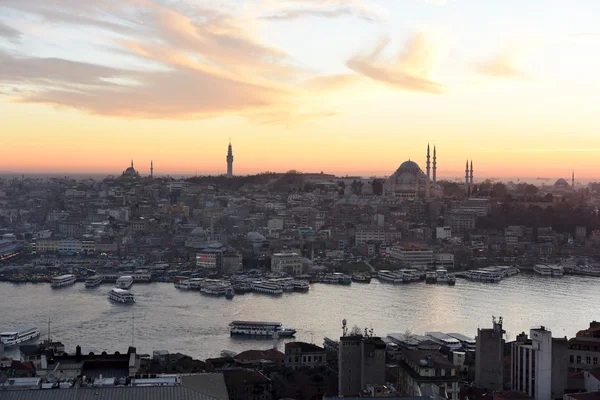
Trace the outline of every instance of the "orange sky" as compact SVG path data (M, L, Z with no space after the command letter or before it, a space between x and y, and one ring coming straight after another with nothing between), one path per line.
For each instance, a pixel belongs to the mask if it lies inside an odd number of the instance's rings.
M336 0L329 2L295 0L240 2L228 8L209 3L201 8L190 8L185 0L176 6L159 0L130 0L124 3L62 1L61 13L52 13L35 2L8 0L0 14L0 106L2 141L0 172L120 173L133 158L138 169L145 174L152 159L158 174L224 173L228 139L233 140L235 174L290 170L383 176L394 171L402 161L411 158L424 169L426 144L438 146L438 177L462 177L465 159L474 160L476 177L569 177L573 169L578 179L600 179L600 112L599 99L600 36L594 32L595 2L574 11L565 3L563 11L546 15L547 19L531 20L543 11L543 2L533 1L524 6L516 21L509 7L470 1L433 4L421 0L383 1ZM497 16L491 24L483 23L490 14Z

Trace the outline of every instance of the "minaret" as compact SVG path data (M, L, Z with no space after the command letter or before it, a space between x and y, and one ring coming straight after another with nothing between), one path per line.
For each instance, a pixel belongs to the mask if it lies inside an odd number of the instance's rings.
M470 185L473 185L474 181L473 183L473 163L471 159L470 170Z
M232 177L233 175L233 162L234 158L232 152L232 147L231 142L230 140L228 147L228 151L226 159L227 163L227 177Z
M469 167L468 160L466 161L465 172L465 193L469 194Z
M436 148L434 144L433 157L433 183L436 183L436 171L437 167L436 154Z
M133 168L134 167L133 158L131 161L131 168Z
M575 186L574 175L574 169L572 172L572 190L575 190Z
M151 159L150 174L150 178L153 178L153 162Z
M426 172L428 180L429 180L431 176L430 175L430 147L428 143L427 150L426 168Z

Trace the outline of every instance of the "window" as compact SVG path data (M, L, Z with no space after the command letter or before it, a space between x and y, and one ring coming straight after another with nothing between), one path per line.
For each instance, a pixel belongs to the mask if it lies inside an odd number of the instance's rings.
M598 364L598 357L593 357L593 364L596 365Z
M578 355L576 359L576 363L579 364L581 364L581 356Z
M570 363L574 363L574 356L572 355L570 355L569 360Z
M592 357L588 356L586 358L586 364L589 364L587 365L591 364L591 358Z

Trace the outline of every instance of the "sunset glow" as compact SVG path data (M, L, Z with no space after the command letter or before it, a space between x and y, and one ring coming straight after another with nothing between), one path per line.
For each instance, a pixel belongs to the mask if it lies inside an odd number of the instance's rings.
M290 170L343 174L388 175L408 158L424 165L427 143L436 144L440 177L461 177L466 159L473 160L477 177L569 177L573 169L579 180L598 177L600 153L600 32L597 25L600 3L594 0L483 1L479 0L231 0L227 1L101 0L92 2L71 0L3 0L0 4L0 114L2 118L2 152L0 172L120 173L133 158L140 173L147 174L152 159L156 174L224 174L227 145L231 137L237 174Z

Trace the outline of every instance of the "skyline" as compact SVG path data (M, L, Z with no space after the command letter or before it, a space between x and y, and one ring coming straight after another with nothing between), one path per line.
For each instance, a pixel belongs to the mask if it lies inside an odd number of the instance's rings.
M51 8L32 0L5 0L0 7L0 109L3 113L4 148L11 150L0 159L0 171L24 172L120 173L133 157L138 167L154 160L157 174L225 173L227 141L231 137L235 157L234 174L291 170L340 174L389 175L410 157L424 170L426 144L437 146L439 177L461 176L466 158L475 162L475 179L510 176L568 178L575 169L576 179L598 179L600 113L594 100L599 93L600 37L594 18L600 6L591 0L578 1L578 8L562 0L488 3L471 0L404 1L314 0L207 1L201 7L190 1L132 0L121 2L106 0L83 5L73 0L57 0Z

